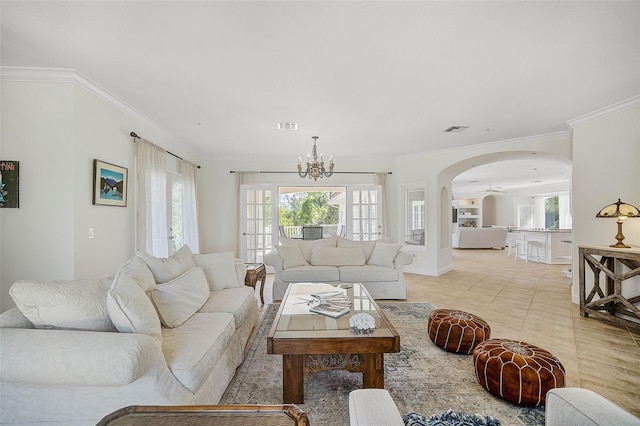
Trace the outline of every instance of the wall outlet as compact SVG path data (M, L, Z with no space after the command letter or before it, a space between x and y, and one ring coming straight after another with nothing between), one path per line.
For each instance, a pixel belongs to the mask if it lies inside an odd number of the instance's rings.
M89 228L88 235L89 239L94 239L95 237L95 229L93 228Z

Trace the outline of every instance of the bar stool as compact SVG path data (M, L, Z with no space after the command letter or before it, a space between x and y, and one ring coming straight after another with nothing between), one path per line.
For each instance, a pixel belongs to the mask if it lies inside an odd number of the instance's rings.
M518 258L524 258L525 262L528 262L533 255L533 249L535 249L535 254L536 262L540 262L540 249L543 243L542 241L532 240L517 240L516 242L514 260L518 261Z

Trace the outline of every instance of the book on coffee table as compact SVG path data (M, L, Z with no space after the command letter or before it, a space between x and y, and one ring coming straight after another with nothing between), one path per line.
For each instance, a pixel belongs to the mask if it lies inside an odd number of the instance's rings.
M347 296L341 291L330 292L322 292L311 294L312 299L309 302L309 311L320 314L332 317L333 318L337 318L351 311L351 302Z

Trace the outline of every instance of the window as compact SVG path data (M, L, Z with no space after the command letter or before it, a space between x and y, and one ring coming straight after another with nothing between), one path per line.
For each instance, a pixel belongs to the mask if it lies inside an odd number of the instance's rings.
M559 211L559 196L554 196L550 197L545 197L545 229L558 229L559 227L560 216Z

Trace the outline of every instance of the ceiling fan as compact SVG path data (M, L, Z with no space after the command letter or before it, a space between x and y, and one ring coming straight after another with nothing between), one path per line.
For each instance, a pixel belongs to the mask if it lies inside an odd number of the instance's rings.
M492 188L492 185L489 185L488 189L485 190L485 192L492 193L505 193L506 191L501 190Z

